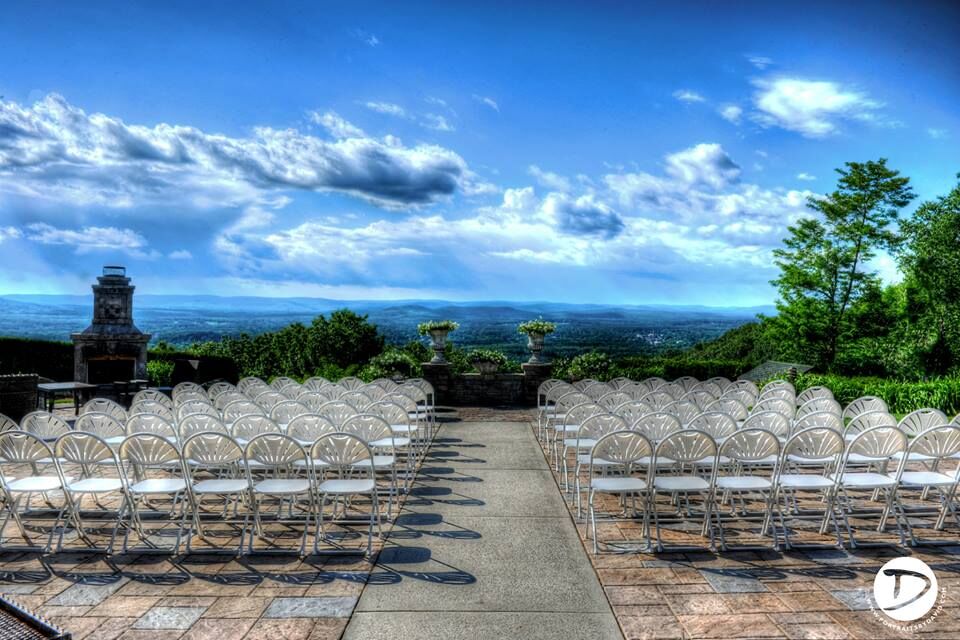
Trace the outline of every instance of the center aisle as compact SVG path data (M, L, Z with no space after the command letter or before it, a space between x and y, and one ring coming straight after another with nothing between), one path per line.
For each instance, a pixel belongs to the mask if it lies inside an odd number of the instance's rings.
M349 639L426 638L449 640L460 638L511 638L620 639L621 633L529 425L517 422L453 422L443 424L357 605L344 636Z

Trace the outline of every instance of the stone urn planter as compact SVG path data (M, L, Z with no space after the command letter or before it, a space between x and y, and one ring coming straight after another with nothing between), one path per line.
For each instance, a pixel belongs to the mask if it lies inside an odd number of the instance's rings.
M478 349L468 353L468 359L481 376L490 376L494 374L503 366L507 364L507 358L502 352L490 349Z
M447 364L444 353L447 343L447 339L449 332L457 329L459 325L455 322L448 320L441 321L433 321L422 323L418 325L418 331L420 335L428 335L431 340L431 347L434 351L434 355L430 362L432 364Z
M529 364L546 364L547 360L542 355L545 336L555 331L556 325L541 318L522 323L518 327L518 332L527 336L528 340L527 346L531 353L531 357L528 361Z

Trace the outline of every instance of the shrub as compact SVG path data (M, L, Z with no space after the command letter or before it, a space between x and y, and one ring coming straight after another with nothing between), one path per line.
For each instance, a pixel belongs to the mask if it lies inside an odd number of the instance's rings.
M607 354L596 352L590 352L578 355L571 359L565 368L566 377L572 380L577 380L586 378L590 378L598 380L608 380L612 378L611 371L613 367L613 362Z
M537 319L528 321L518 325L518 333L526 335L537 334L547 335L553 333L556 329L555 323L543 320L541 317Z
M882 398L887 404L891 412L900 415L925 407L939 408L951 417L960 411L960 377L941 378L924 381L908 381L870 377L850 377L828 374L802 374L797 377L795 384L798 392L812 386L822 385L830 388L838 402L844 405L861 396L870 395Z
M147 361L147 374L151 384L155 386L160 386L165 387L171 385L172 377L174 371L175 365L174 361L170 360L162 360L156 359Z
M407 352L396 349L390 349L373 358L367 366L363 368L359 377L367 381L379 378L391 378L399 376L404 378L419 377L422 373L420 364Z
M421 323L417 327L419 335L428 335L432 331L441 330L448 331L455 331L459 326L459 324L451 320L435 320Z
M35 373L43 377L59 381L74 380L74 351L71 343L15 338L0 338L0 374Z
M468 353L467 356L468 361L472 363L487 362L495 364L502 367L507 363L507 357L500 351L489 349L476 349Z

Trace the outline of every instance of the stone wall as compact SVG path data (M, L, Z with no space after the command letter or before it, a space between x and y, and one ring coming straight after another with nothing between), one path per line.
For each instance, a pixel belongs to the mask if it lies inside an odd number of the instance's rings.
M536 395L539 385L550 376L553 367L549 364L522 364L523 373L465 374L454 374L448 364L423 363L423 377L433 385L436 395L436 402L441 405L454 406L479 406L483 407L516 406L531 407L536 405Z
M38 399L37 394L38 376L34 374L12 374L10 375L0 375L0 412L14 420L19 421L25 414L37 409Z

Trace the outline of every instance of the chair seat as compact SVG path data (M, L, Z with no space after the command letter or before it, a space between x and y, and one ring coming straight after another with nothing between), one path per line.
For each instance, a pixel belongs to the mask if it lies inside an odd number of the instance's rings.
M61 488L60 478L56 476L32 476L15 480L8 481L7 487L10 492L38 492L54 490ZM65 478L66 482L70 482L72 478Z
M934 459L934 457L914 452L910 452L906 454L909 461L917 462L930 461ZM889 459L900 461L903 457L905 453L899 452L892 455Z
M647 483L643 480L638 478L623 476L625 477L601 477L592 479L590 485L591 489L602 492L615 493L619 493L645 491L647 487Z
M222 494L220 495L240 493L246 491L248 487L247 481L243 479L215 479L201 481L197 483L192 487L195 494Z
M873 489L890 487L895 485L896 481L892 478L884 474L867 472L861 473L844 473L841 477L841 485L846 488L863 489ZM831 474L831 478L836 478L836 474Z
M395 464L395 456L389 455L373 455L373 463L375 468L389 468ZM369 468L369 460L365 460L352 464L351 466L359 468Z
M780 477L780 485L784 487L802 490L817 490L831 487L834 483L832 479L823 476L812 474L782 474Z
M949 486L955 483L958 479L949 475L942 473L930 471L904 471L901 477L901 485L910 487L945 486ZM895 476L895 473L890 473L889 476Z
M123 486L123 482L117 478L88 478L73 482L67 482L66 485L70 492L79 493L106 493L120 490Z
M716 480L717 487L726 490L738 491L757 490L766 490L772 488L772 483L770 479L762 476L744 475L740 476L718 476Z
M681 475L677 476L662 476L654 478L654 489L673 492L700 491L705 491L709 489L710 485L706 480L697 476Z
M339 479L337 480L328 480L321 483L318 488L321 493L334 494L347 494L368 493L374 490L375 484L374 479Z
M596 439L587 438L577 439L564 439L563 444L565 448L571 448L569 449L577 448L580 450L588 450L593 448L596 443Z
M373 448L398 447L404 447L409 445L411 441L409 437L395 437L391 438L385 438L369 442L369 446Z
M130 486L130 491L139 494L172 494L177 493L186 489L186 484L183 479L171 478L158 478L154 479L147 479L136 483Z
M696 461L695 465L702 466L713 466L715 458L712 456L708 456ZM719 456L719 458L717 461L719 465L726 465L730 464L731 460L728 456Z
M813 458L798 456L794 454L790 454L786 457L788 461L799 466L821 466L833 462L834 458L833 456L818 458Z
M559 424L554 426L554 431L558 433L576 433L579 431L580 425L569 425Z
M612 462L601 458L594 458L593 461L594 466L617 466L621 463ZM591 454L578 454L577 459L578 463L583 466L588 466L590 463Z
M295 479L270 479L261 481L254 484L253 489L257 494L276 495L292 495L310 492L310 481L306 479Z
M870 464L882 462L890 458L881 457L867 456L862 454L850 453L847 459L848 463L859 464Z
M670 467L676 464L675 460L662 456L657 459L657 468L666 467ZM650 466L652 463L652 457L648 456L643 457L639 458L634 462L639 466Z
M391 430L395 433L413 433L419 430L416 424L403 424L401 425L390 425Z

